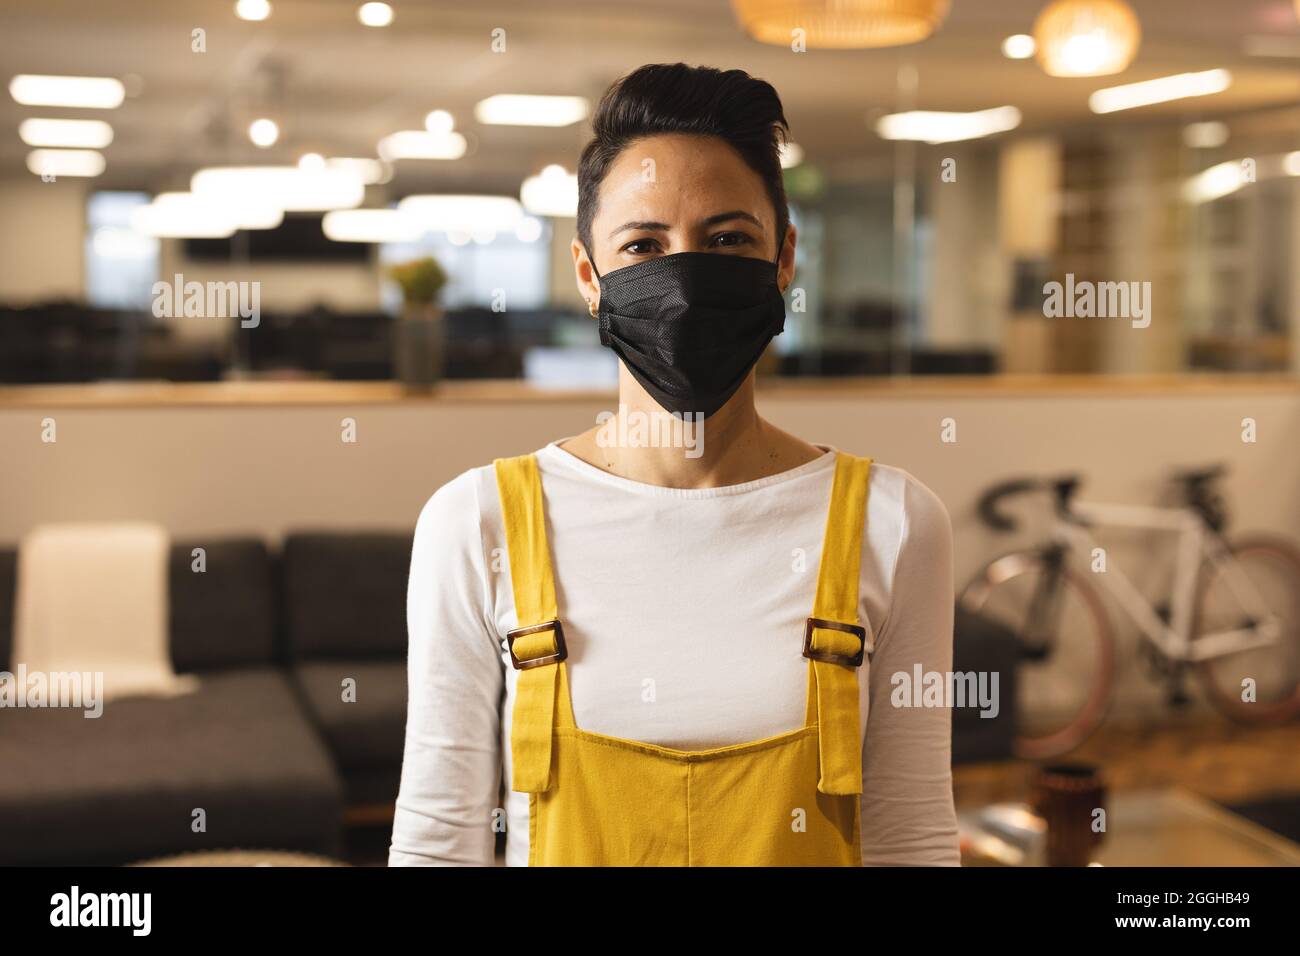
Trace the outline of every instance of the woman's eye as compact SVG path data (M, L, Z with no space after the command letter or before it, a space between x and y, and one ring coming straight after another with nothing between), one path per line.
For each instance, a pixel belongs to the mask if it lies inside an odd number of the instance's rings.
M652 253L659 249L658 241L648 238L633 241L625 245L621 251L637 255L642 255Z
M739 246L751 243L752 239L747 234L739 232L726 232L715 236L713 240L714 245L720 247L730 247Z

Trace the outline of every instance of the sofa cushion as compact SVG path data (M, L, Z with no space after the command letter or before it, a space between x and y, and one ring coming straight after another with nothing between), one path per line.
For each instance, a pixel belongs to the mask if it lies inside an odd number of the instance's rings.
M296 660L317 659L405 658L406 644L405 600L413 535L393 533L299 533L286 536L283 547L284 609L290 653Z
M356 770L400 769L403 753L407 696L406 661L317 661L300 663L292 669L311 718L324 737L339 767L347 774ZM343 681L348 678L355 680L355 700L343 701Z
M274 578L266 545L258 539L218 539L175 543L171 550L169 580L171 652L176 672L201 671L272 663L275 657L275 629ZM193 571L193 549L201 547L205 550L205 571Z
M170 699L138 698L108 702L97 719L71 709L21 709L4 712L0 752L0 864L116 863L193 850L237 847L290 849L329 854L339 851L343 787L322 742L301 709L289 681L271 668L203 674L198 692ZM192 832L192 813L198 807L206 812L206 832Z
M275 612L273 592L274 578L266 545L257 539L220 539L173 543L169 558L169 629L173 668L180 673L272 663L274 656ZM17 548L0 549L0 670L11 669L17 560ZM206 569L202 574L192 570L192 550L198 546L206 550Z

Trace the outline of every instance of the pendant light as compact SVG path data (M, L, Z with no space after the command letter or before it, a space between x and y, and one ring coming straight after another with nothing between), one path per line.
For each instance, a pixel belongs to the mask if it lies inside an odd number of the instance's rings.
M1033 29L1039 63L1048 75L1066 77L1101 76L1120 72L1128 66L1137 52L1141 36L1140 23L1132 8L1123 0L1055 0L1040 12Z
M950 0L731 0L734 13L747 33L756 40L773 45L796 46L801 41L809 48L868 48L893 46L917 42L928 37L947 15Z

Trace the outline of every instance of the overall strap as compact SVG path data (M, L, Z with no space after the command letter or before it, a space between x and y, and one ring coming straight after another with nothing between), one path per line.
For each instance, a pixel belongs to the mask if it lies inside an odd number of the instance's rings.
M555 715L559 668L567 655L558 614L551 560L546 535L541 482L535 457L531 454L494 461L506 539L510 574L518 626L507 634L512 664L519 671L512 720L512 790L537 793L549 790L553 723Z
M861 555L871 460L838 452L819 570L813 614L805 626L804 654L809 660L808 718L819 724L820 775L818 791L828 794L857 794L862 792L859 687L859 669L866 655L874 650L871 636L859 622L858 609Z

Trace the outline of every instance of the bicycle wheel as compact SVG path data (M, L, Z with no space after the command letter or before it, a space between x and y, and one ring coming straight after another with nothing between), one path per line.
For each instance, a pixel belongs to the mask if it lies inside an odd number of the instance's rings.
M1284 722L1300 712L1300 552L1288 541L1262 536L1230 542L1229 549L1243 574L1281 626L1279 639L1273 644L1206 660L1197 669L1211 702L1226 716L1246 724L1272 724ZM1232 592L1220 568L1207 564L1202 577L1194 634L1198 635L1242 628L1250 624L1245 610ZM1253 702L1243 701L1243 681L1253 680L1257 697Z
M985 615L1013 631L1022 642L1021 660L1016 674L1018 735L1014 746L1017 755L1028 760L1055 757L1074 748L1088 737L1104 717L1113 690L1115 665L1114 636L1108 614L1090 583L1069 568L1062 569L1056 632L1046 649L1034 650L1025 640L1031 601L1050 570L1041 552L1024 550L997 558L974 577L961 596L962 606L971 612Z

